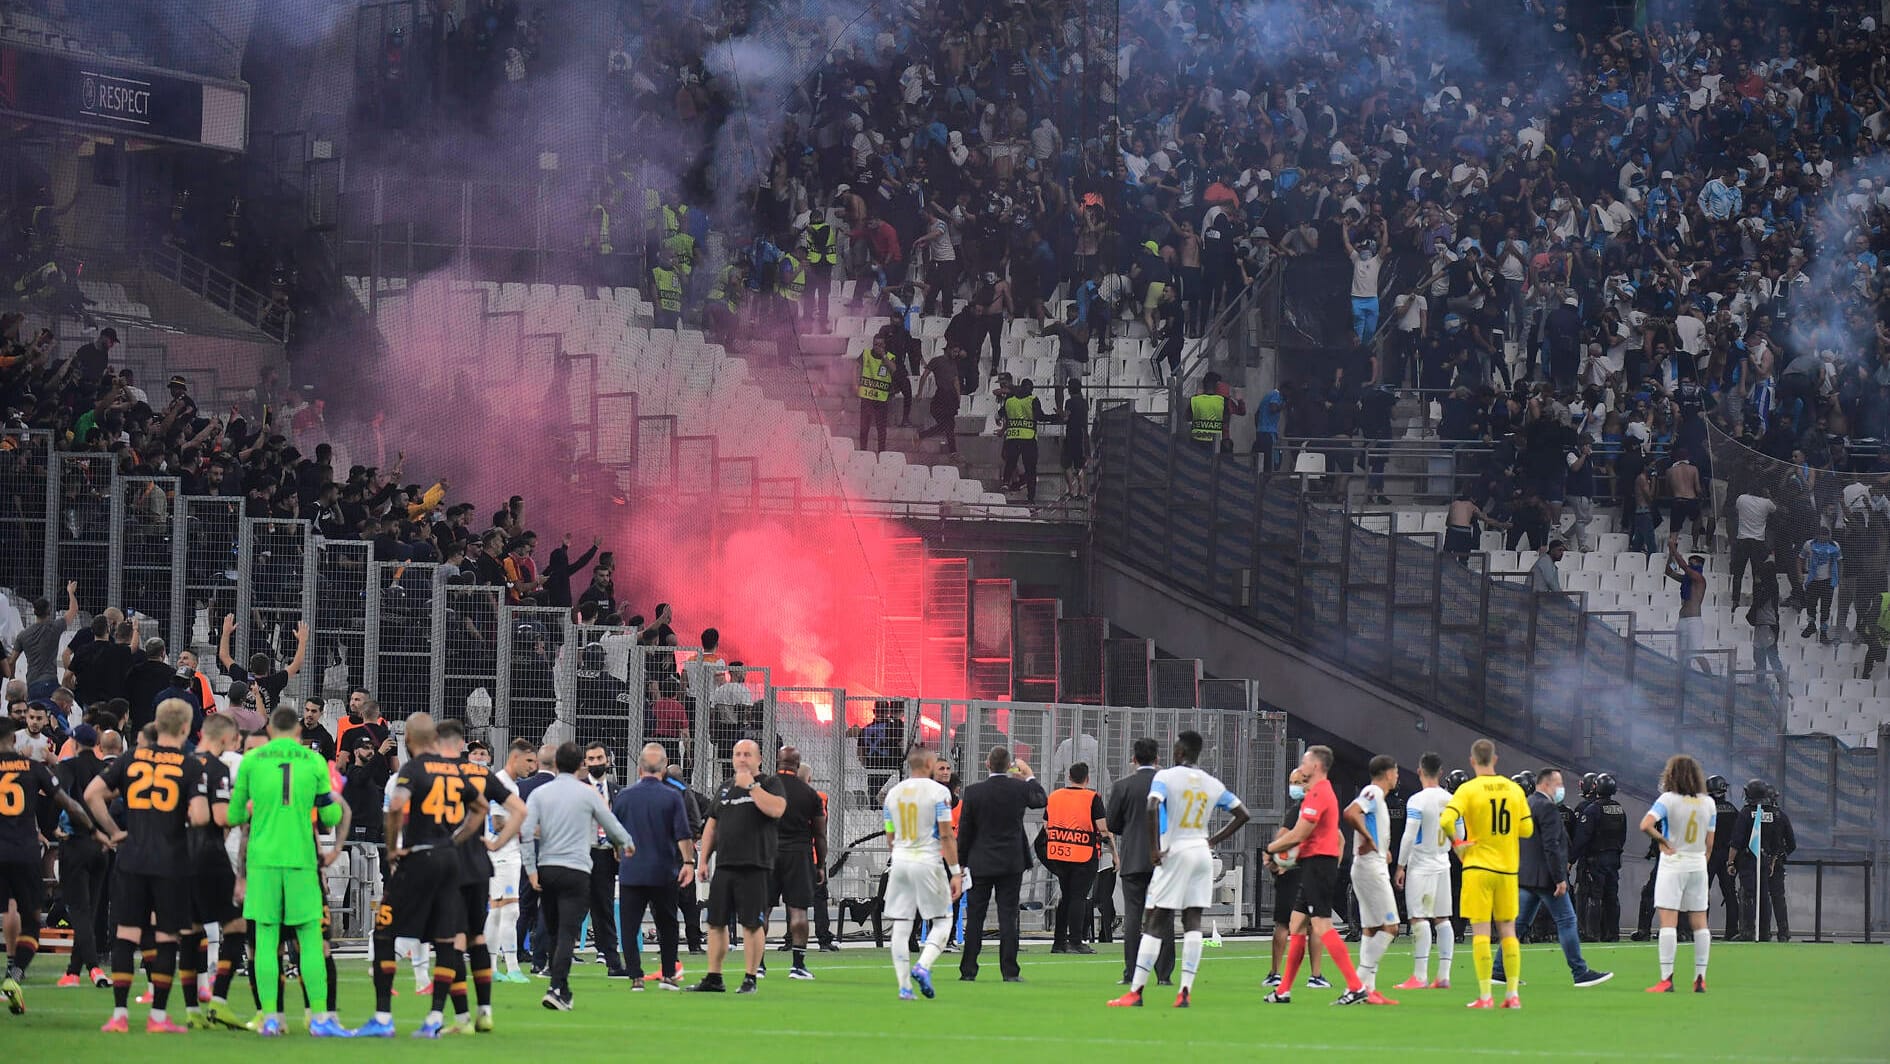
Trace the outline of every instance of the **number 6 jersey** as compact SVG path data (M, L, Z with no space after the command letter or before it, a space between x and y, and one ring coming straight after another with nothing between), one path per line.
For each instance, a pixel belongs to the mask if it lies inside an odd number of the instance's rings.
M122 826L128 837L118 851L117 870L161 877L181 877L189 874L188 847L188 807L193 797L207 797L202 765L179 748L143 747L116 759L101 777L107 787L123 796L127 814Z
M1675 867L1686 866L1706 867L1708 841L1716 826L1717 805L1713 798L1704 795L1686 796L1666 791L1660 795L1649 811L1658 818L1663 837L1677 852L1672 855L1662 855L1662 865L1672 863Z
M1211 809L1230 810L1241 805L1240 800L1217 779L1194 765L1176 765L1157 772L1150 785L1149 796L1151 802L1161 801L1160 820L1163 850L1172 852L1179 849L1206 846L1209 834L1208 825Z

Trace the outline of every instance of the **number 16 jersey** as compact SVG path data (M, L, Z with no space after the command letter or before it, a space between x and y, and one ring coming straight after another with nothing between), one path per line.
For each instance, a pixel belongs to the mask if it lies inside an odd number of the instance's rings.
M1170 852L1187 848L1205 848L1209 836L1208 823L1211 809L1230 810L1241 805L1240 800L1217 779L1194 765L1176 765L1157 772L1150 785L1149 796L1152 801L1159 799L1161 803L1160 823L1163 849Z

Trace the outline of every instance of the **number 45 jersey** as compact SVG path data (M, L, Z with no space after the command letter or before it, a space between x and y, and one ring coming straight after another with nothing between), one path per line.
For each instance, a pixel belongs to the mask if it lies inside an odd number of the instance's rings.
M1240 800L1217 779L1196 766L1178 765L1157 772L1150 786L1149 799L1161 801L1160 820L1163 850L1170 852L1191 848L1206 848L1209 835L1208 823L1211 809L1230 810L1240 805Z

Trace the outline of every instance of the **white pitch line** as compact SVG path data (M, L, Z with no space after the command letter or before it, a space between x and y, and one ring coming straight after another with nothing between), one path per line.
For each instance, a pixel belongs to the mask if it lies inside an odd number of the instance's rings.
M1392 1048L1381 1044L1202 1040L1184 1036L1159 1039L1080 1037L1059 1035L971 1034L928 1030L921 1036L927 1041L955 1041L981 1043L1076 1045L1123 1048L1152 1046L1170 1050L1178 1045L1246 1051L1264 1050L1378 1053ZM909 1042L915 1037L912 1030L887 1031L775 1029L744 1027L744 1033L780 1038L811 1038ZM1474 1056L1519 1059L1566 1059L1572 1054L1567 1050L1465 1046L1454 1046L1438 1052L1454 1056ZM1715 1060L1778 1064L1881 1064L1881 1058L1861 1057L1753 1055L1719 1055ZM1629 1060L1633 1061L1670 1060L1698 1064L1699 1053L1662 1053L1643 1050L1619 1051L1584 1049L1577 1054L1584 1059ZM570 1023L558 1026L592 1030L622 1030L621 1023L603 1024Z

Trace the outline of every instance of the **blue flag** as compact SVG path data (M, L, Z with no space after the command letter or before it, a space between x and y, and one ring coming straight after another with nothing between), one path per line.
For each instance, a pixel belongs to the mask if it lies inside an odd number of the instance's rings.
M1760 856L1762 851L1761 827L1762 821L1762 811L1756 807L1753 814L1753 823L1750 841L1748 847L1749 852L1756 858Z

